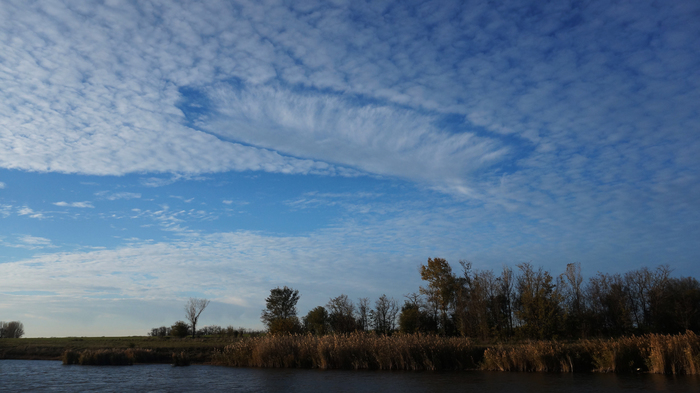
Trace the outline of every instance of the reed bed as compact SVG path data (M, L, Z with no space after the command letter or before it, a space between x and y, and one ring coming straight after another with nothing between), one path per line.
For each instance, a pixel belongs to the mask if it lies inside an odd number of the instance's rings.
M681 335L649 335L649 344L648 367L650 372L660 374L700 374L700 337L691 331Z
M648 371L649 347L650 338L662 335L646 335L644 336L635 336L623 337L607 340L582 340L581 343L590 355L592 360L591 371L604 372L626 373L639 372L644 372Z
M662 374L700 374L700 337L689 331L683 334L671 335L651 334L610 339L582 340L571 343L560 343L549 341L534 341L506 347L500 346L486 349L480 369L499 371L582 372L608 372L623 373L646 372Z
M591 360L590 356L581 344L564 344L551 341L533 341L517 345L505 347L501 344L497 347L486 349L483 361L480 368L484 370L499 371L542 372L563 372L590 371Z
M363 333L355 333L347 335L314 336L310 335L274 335L241 340L225 347L214 355L213 363L227 366L291 368L347 369L406 370L459 370L475 368L483 355L483 348L476 348L469 339L463 338L416 334L387 336Z

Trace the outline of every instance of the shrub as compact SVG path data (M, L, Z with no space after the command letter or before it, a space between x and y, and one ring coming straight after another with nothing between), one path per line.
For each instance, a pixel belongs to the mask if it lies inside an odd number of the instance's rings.
M183 338L187 336L189 333L189 325L183 321L177 321L171 328L171 335L177 337Z

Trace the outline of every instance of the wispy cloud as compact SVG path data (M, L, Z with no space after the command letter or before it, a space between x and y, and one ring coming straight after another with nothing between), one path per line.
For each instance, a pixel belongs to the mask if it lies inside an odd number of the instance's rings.
M238 91L225 87L220 87L211 93L217 103L218 116L199 123L201 127L226 138L280 151L294 156L317 159L359 169L371 173L395 176L426 183L449 184L464 182L474 171L498 162L509 152L496 138L485 138L467 130L452 133L441 130L434 125L440 118L419 112L383 105L355 105L337 96L318 94L300 94L268 87L259 87Z
M17 214L20 216L28 216L32 218L43 219L41 218L46 218L45 214L40 212L36 212L32 209L26 206L23 207L18 209Z
M20 236L15 236L13 241L7 241L3 239L0 239L0 245L7 247L16 248L21 248L31 250L43 249L48 248L58 248L53 244L52 244L51 240L47 238L28 235L18 235Z
M94 207L91 202L87 201L81 202L74 202L70 203L62 201L53 203L54 205L62 207L67 207L88 208L94 208Z
M141 198L141 193L124 192L120 192L112 193L108 191L101 191L94 194L97 196L103 198L110 201L122 199L137 199Z

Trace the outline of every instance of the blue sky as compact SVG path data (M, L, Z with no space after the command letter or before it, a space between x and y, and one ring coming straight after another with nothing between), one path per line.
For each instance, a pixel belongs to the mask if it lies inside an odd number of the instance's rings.
M557 274L570 262L580 262L585 276L668 263L677 275L700 276L700 135L700 5L696 2L487 2L297 1L291 2L55 1L2 1L0 16L0 320L22 320L29 336L132 335L185 318L181 307L190 295L212 300L200 323L260 328L259 316L269 289L285 285L301 290L301 314L339 294L376 299L383 293L400 299L420 286L418 266L430 257L470 260L480 270L531 262Z

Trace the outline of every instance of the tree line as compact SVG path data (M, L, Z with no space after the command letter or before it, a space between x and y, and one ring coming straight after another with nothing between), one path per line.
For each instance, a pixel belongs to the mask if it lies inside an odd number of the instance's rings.
M585 281L579 263L568 264L564 272L556 276L529 263L518 264L516 270L505 266L498 275L491 270L475 270L468 261L460 261L461 271L458 275L444 258L430 258L419 270L425 284L416 292L408 294L400 307L395 299L383 295L372 304L368 298L361 298L355 303L344 294L330 299L326 306L317 306L300 319L297 315L298 290L285 287L272 289L260 318L270 333L310 333L319 335L371 330L385 335L398 331L405 333L433 333L448 336L461 335L485 340L502 339L532 339L616 337L634 334L657 333L667 334L700 330L700 283L693 277L671 278L671 270L666 264L652 270L644 267L621 274L599 273Z

